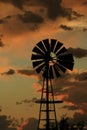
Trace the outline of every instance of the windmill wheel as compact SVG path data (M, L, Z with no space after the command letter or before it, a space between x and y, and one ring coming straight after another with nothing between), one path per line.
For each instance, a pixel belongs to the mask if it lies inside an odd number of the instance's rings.
M67 69L71 70L71 71L73 70L74 62L73 55L69 53L66 52L68 52L66 48L62 45L64 44L54 39L46 39L44 40L43 40L36 44L37 45L33 48L32 53L33 51L31 59L32 61L33 66L36 70L37 73L42 73L43 77L46 78L47 78L47 76L52 79L56 77L60 77L62 73L65 73ZM47 74L48 71L48 76Z

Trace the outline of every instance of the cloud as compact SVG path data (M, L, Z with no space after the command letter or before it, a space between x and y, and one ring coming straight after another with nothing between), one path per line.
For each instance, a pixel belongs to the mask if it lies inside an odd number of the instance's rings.
M12 4L18 8L22 10L23 8L23 6L24 2L23 4L24 0L16 0L18 1L12 0Z
M64 30L68 30L69 31L73 30L73 28L69 26L65 25L60 25L60 29L61 28Z
M0 73L3 75L11 75L15 74L15 70L11 69L10 69L6 72Z
M6 20L8 20L12 18L13 17L9 15L3 18Z
M70 8L66 8L63 6L62 5L62 0L50 0L50 1L50 5L48 0L46 0L42 1L38 0L37 1L37 3L44 6L47 10L47 17L52 20L54 20L58 18L63 17L67 18L68 20L72 20L78 18L78 17L82 17L83 15L75 11L74 11Z
M62 13L61 16L67 18L69 21L74 20L75 20L80 17L83 17L84 15L79 13L75 11L70 8L64 8Z
M79 81L83 81L87 80L87 72L83 72L79 74L74 78Z
M49 1L47 1L45 6L46 6L48 11L47 12L48 18L52 20L56 19L58 16L59 18L62 12L61 3L63 1L59 0L58 1L54 0L50 0L50 4L49 5ZM45 1L46 1L47 0L45 0Z
M81 4L86 5L87 5L87 1L85 1Z
M19 69L21 70L17 70L17 74L18 73L22 75L24 75L30 77L37 78L37 75L34 69L30 70L26 69Z
M44 18L40 15L35 13L36 12L28 11L24 11L26 12L16 14L14 15L8 15L2 18L0 23L4 25L0 27L2 28L1 29L3 33L7 33L3 35L11 34L10 35L14 34L16 35L22 33L20 34L25 34L27 32L31 32L29 31L33 32L39 29L44 22ZM6 30L3 30L3 26L5 29Z
M4 20L2 19L0 19L0 24L3 24L4 22Z
M0 37L0 46L1 48L5 46L5 45L2 41Z
M83 32L87 32L87 28L83 28Z
M80 71L82 72L76 71L78 72L73 71L73 72L68 73L70 72L68 72L64 75L59 78L54 80L53 88L54 90L54 95L59 97L58 98L59 100L60 95L66 95L63 97L63 101L66 102L67 105L64 105L63 107L69 110L73 110L73 111L77 110L86 114L87 114L87 90L86 92L87 88L87 71L84 72Z
M69 52L71 52L76 58L80 58L87 57L87 49L77 48L69 48L69 50L68 48Z
M85 16L84 15L79 13L75 11L72 11L73 15L77 17L77 18Z
M76 110L80 108L78 106L74 104L75 105L69 105L71 106L67 105L64 105L63 108L66 109L67 108L69 110Z
M50 4L48 0L40 1L42 0L34 0L30 1L24 0L18 0L17 2L14 0L6 0L8 1L4 0L5 1L1 0L0 1L5 3L9 3L22 10L23 10L23 6L25 5L25 6L27 5L29 7L33 6L31 7L37 7L44 8L44 11L45 9L47 15L44 17L48 17L48 19L53 20L58 19L56 18L64 17L68 19L68 20L72 20L77 18L80 17L81 17L85 15L79 13L75 11L70 8L66 8L62 6L62 0L50 0ZM41 10L39 10L39 15L41 12ZM38 16L36 13L38 12L35 12L35 15L37 15L37 18ZM34 11L32 10L31 12L33 13ZM25 10L27 11L27 7ZM40 18L38 19L41 19L42 22L42 19ZM30 11L29 8L28 10ZM35 17L37 20L36 16Z
M18 69L20 70L9 69L9 70L1 73L1 75L14 75L15 73L18 74L26 76L37 79L38 77L36 71L33 69L28 69L30 70L26 69Z
M17 0L18 1L12 0L0 0L0 2L7 3L9 3L18 8L22 10L23 10L23 8L24 0ZM28 0L25 0L26 1Z
M5 15L5 17L2 16L2 20L5 22L2 28L1 29L3 33L3 34L8 35L10 34L9 38L12 35L16 35L20 37L19 35L22 34L27 35L25 34L32 33L33 37L37 34L33 35L35 31L36 31L42 34L43 31L43 36L46 35L46 36L56 32L58 32L58 30L57 30L61 20L61 24L62 22L66 21L66 23L72 20L77 20L77 18L81 18L83 15L78 12L75 11L71 8L65 8L62 4L62 0L50 0L50 2L47 0L42 1L40 0L34 0L30 1L24 0L18 0L16 3L15 0L0 0L1 2L5 3L5 7L7 2L18 8L11 7L8 3L9 9ZM20 9L21 9L21 7L23 11L17 10ZM71 29L72 28L67 28L67 30ZM3 30L3 28L4 26L5 30ZM3 8L2 11L4 14ZM53 21L55 23L52 23ZM20 8L19 6L20 4ZM12 10L13 8L13 12ZM16 4L18 5L15 5ZM52 24L52 27L51 25Z
M29 104L35 103L36 100L37 102L37 98L35 97L30 100L28 99L22 99L24 100L18 101L17 100L16 105Z
M27 11L22 15L19 14L18 17L23 23L32 23L39 24L44 22L42 21L44 21L42 17L30 11Z

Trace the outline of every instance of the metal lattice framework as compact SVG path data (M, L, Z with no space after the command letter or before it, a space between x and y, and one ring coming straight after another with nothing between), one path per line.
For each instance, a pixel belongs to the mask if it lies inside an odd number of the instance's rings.
M41 128L41 122L45 122L43 123L42 123L44 128L42 128L42 129L47 130L51 130L55 129L57 130L57 123L55 107L55 103L62 103L62 101L54 101L53 88L52 83L52 79L60 77L63 73L65 73L67 69L71 70L71 71L73 70L74 62L73 55L67 51L67 49L62 45L64 44L54 39L45 39L36 44L32 51L32 55L31 58L33 66L36 70L37 73L41 73L43 77L43 84L42 89L41 100L36 102L40 103L40 110L39 115L38 130L40 130ZM44 114L45 112L45 117L44 115L42 119L43 112ZM55 115L50 117L51 113L53 115Z

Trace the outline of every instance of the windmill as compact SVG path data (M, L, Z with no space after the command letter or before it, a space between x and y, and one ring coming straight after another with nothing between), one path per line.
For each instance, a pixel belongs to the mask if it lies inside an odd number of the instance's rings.
M67 49L62 45L64 44L60 42L55 39L45 39L36 44L36 45L33 49L31 58L33 66L38 74L40 73L42 75L43 79L42 91L41 98L41 99L35 102L40 103L40 107L39 116L38 126L37 130L58 130L57 120L55 106L56 103L60 103L64 102L62 100L58 101L54 100L53 87L52 82L54 78L59 78L62 74L66 72L67 69L71 70L72 72L74 64L74 60L72 54L68 53Z

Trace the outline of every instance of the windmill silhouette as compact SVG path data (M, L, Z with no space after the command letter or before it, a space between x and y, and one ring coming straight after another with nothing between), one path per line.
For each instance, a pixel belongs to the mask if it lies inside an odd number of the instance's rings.
M62 45L64 44L60 42L55 39L45 39L36 44L32 51L32 55L31 58L33 66L36 70L36 72L42 74L43 80L42 90L41 99L35 102L40 103L40 107L39 116L38 126L37 130L58 130L57 118L56 115L55 105L56 103L60 103L64 102L62 100L58 101L54 100L53 87L52 82L54 78L59 78L62 74L66 72L67 68L68 69L72 71L73 70L74 62L73 55L69 53L68 53L67 49Z

